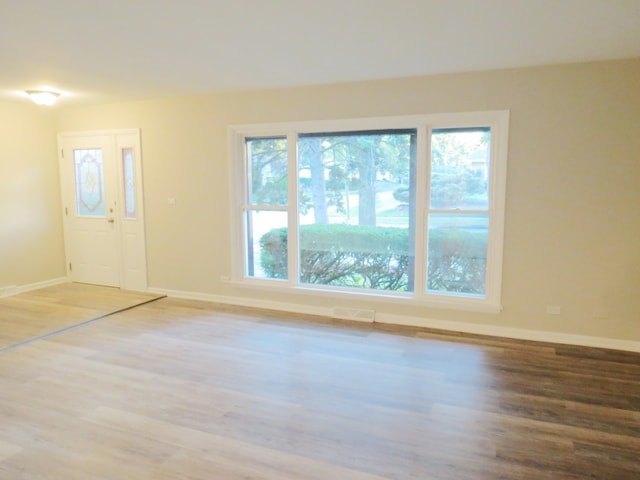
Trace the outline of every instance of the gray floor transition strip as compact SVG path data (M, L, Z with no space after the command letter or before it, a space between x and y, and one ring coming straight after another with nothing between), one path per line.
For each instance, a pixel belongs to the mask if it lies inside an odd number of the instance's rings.
M158 297L116 310L99 316L46 333L42 335L24 340L4 347L0 347L0 354L35 342L41 340L49 338L71 330L73 330L108 317L132 309L167 297L164 295Z

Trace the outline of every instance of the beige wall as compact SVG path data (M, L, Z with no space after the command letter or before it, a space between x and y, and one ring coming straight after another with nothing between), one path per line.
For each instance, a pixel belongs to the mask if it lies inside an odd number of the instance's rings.
M21 287L65 276L63 238L61 221L55 125L53 112L33 105L13 102L0 102L0 293L9 286Z
M320 305L326 305L327 299L246 291L220 282L219 277L230 273L229 199L228 182L227 128L229 124L503 109L511 110L510 148L503 287L503 313L496 315L441 311L359 300L339 304L374 308L378 311L429 318L640 341L640 87L640 59L634 60L452 75L133 102L109 105L57 109L57 131L141 127L142 137L150 286L158 288ZM545 313L546 305L561 305L563 314L554 317ZM178 199L176 206L167 205L168 196Z

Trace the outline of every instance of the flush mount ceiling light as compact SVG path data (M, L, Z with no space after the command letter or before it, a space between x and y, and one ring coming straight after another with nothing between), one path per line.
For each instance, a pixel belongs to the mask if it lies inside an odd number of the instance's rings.
M26 92L34 103L38 105L45 105L49 106L54 104L60 94L51 91L43 90L28 90Z

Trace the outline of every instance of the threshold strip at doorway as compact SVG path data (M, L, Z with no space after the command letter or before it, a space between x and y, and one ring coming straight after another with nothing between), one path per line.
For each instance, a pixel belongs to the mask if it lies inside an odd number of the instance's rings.
M19 341L13 344L2 347L0 347L0 354L20 347L64 333L68 331L76 329L103 319L116 314L133 309L140 306L159 300L166 297L166 295L160 295L160 296L118 309L81 322L70 325L44 334L39 336Z

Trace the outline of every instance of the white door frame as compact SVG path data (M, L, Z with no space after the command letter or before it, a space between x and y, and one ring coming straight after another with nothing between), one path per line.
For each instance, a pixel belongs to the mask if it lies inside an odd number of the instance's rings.
M68 279L73 280L72 263L73 265L72 234L69 214L73 212L75 204L75 181L68 175L69 169L64 166L72 157L72 152L65 152L65 146L88 137L106 137L112 146L115 177L115 207L113 217L116 235L117 267L119 271L119 287L127 290L144 291L148 289L143 193L141 145L140 140L140 129L118 129L116 130L107 130L72 132L62 132L58 134L59 164L67 275ZM123 156L125 152L133 154L135 203L135 215L126 215Z

